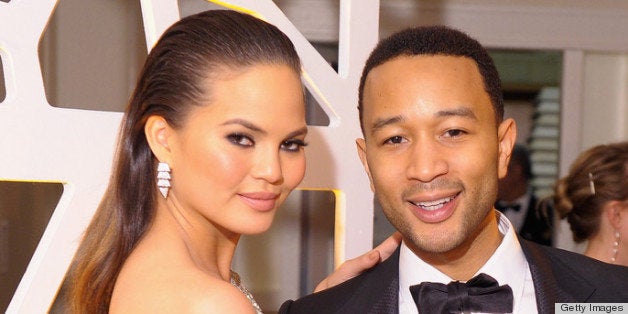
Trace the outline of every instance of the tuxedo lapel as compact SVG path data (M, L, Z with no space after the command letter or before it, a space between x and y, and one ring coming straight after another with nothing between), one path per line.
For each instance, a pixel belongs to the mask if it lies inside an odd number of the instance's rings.
M628 298L627 286L628 280L628 267L607 264L579 254L537 244L517 237L528 263L533 283L538 313L554 313L555 303L593 303L625 302ZM393 255L370 270L337 286L306 296L295 301L285 301L278 313L318 314L323 313L382 313L395 314L399 312L399 248Z
M537 305L539 313L554 313L554 303L577 303L586 302L589 297L595 292L595 288L587 282L582 280L578 274L558 261L540 246L523 239L519 239L524 253L528 262L534 286Z
M550 264L540 251L533 247L528 246L526 240L520 239L521 245L529 265L530 270L533 281L538 312L541 314L554 312L554 303L556 303L558 299L558 286Z

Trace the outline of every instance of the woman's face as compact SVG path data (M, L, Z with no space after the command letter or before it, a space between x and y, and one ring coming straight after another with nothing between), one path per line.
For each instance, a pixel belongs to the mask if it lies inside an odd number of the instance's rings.
M271 224L276 210L303 178L305 170L304 143L307 131L305 119L305 106L300 76L286 65L262 65L250 66L243 71L229 72L207 82L211 97L206 106L197 107L190 112L182 128L175 130L168 142L171 149L172 186L170 195L184 213L208 222L221 229L241 234L255 234L267 230Z

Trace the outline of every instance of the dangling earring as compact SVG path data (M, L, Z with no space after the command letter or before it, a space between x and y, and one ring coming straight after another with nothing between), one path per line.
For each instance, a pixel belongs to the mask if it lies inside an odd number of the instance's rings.
M611 259L611 263L614 263L616 260L618 252L619 243L620 239L620 235L619 231L615 231L615 240L613 244L613 255Z
M171 186L170 180L171 178L170 174L171 170L169 166L166 162L159 162L158 166L157 179L157 186L164 199L167 198L169 190Z

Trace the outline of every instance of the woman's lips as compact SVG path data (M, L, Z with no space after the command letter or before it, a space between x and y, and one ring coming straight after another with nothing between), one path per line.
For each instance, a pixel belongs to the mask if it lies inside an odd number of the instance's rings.
M267 192L253 192L251 193L242 193L238 194L243 201L249 206L254 209L258 211L263 211L261 212L269 211L275 208L276 204L279 194L275 193Z

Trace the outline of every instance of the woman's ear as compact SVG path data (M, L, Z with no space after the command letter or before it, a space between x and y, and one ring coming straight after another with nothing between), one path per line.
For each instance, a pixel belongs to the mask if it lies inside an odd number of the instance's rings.
M158 160L162 162L170 162L170 158L171 150L169 144L169 137L172 133L172 129L163 117L157 115L153 115L148 118L144 128L145 135L149 146L150 146L151 150Z
M624 205L625 206L624 202L617 200L611 200L604 205L605 212L610 223L612 227L616 230L620 230L623 223L628 223L628 221L623 221L628 219L624 210Z

